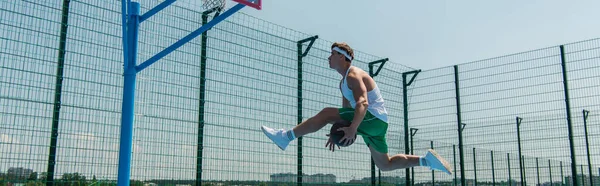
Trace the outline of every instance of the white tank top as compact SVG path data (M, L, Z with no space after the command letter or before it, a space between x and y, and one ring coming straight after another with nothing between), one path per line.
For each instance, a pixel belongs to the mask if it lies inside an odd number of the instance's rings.
M369 112L376 117L387 123L388 122L387 113L384 104L384 100L377 85L375 85L375 88L367 93L368 101L369 104L367 110ZM347 71L343 79L343 82L341 86L341 90L342 94L349 102L352 108L355 108L356 104L355 98L354 98L352 90L348 87L346 79L349 71L352 66L350 66Z

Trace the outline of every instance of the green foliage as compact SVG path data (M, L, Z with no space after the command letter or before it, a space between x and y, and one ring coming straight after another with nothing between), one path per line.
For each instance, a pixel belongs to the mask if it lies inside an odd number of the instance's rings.
M27 186L41 186L45 185L44 181L38 180L31 180L33 181L29 181L24 184Z
M144 186L144 183L142 181L136 180L130 180L130 186Z
M87 185L87 181L85 176L80 174L81 173L66 173L62 175L61 179L57 181L57 185L64 186L82 186Z

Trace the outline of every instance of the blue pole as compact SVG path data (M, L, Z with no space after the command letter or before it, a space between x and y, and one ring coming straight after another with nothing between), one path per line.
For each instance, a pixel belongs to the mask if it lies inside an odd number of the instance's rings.
M137 68L138 72L143 70L157 61L175 50L191 40L195 38L207 30L211 28L233 14L246 6L247 5L241 4L237 4L209 22L186 36L160 52L139 65Z
M175 2L177 0L166 0L152 9L142 15L139 20L140 23L146 20L162 10L167 7L171 4Z
M125 45L127 53L124 55L127 57L124 63L124 86L123 91L122 114L120 140L119 158L118 177L118 186L130 186L130 169L133 130L134 112L135 92L136 74L137 46L140 6L138 2L130 2L127 10L129 14L127 25L127 44Z
M243 4L238 4L212 20L152 57L141 64L137 67L137 49L139 25L141 21L145 20L176 1L177 0L167 0L140 17L140 3L122 0L122 16L124 68L124 80L121 125L118 176L118 186L130 186L130 170L132 151L132 144L134 113L136 74L160 59L183 45L246 6Z

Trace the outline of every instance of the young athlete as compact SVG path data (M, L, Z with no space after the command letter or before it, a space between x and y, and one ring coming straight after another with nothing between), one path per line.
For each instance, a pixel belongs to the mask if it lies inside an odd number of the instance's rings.
M350 46L345 43L334 43L331 47L331 54L329 58L329 67L337 71L342 77L339 87L342 95L342 108L337 108L327 107L314 116L310 118L291 129L274 129L264 126L261 127L264 134L276 144L280 149L285 150L289 143L298 137L303 136L318 131L329 123L333 123L337 121L351 121L350 126L338 129L338 131L344 131L345 135L340 139L340 143L347 144L354 142L356 134L361 135L369 149L372 157L376 165L383 171L388 171L413 167L418 166L424 166L434 170L438 170L451 175L452 171L448 163L436 153L433 149L429 149L424 156L420 156L401 154L397 154L390 157L388 154L388 148L385 136L387 131L388 125L387 111L384 104L384 100L376 83L366 71L352 65L352 60L354 59L353 50ZM335 144L330 137L325 145L332 151L335 151Z

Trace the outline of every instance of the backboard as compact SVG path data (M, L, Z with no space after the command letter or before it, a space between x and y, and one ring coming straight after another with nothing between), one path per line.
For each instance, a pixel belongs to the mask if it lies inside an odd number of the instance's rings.
M261 10L262 6L261 0L231 0L238 3L244 4L250 7L254 8L258 10Z

